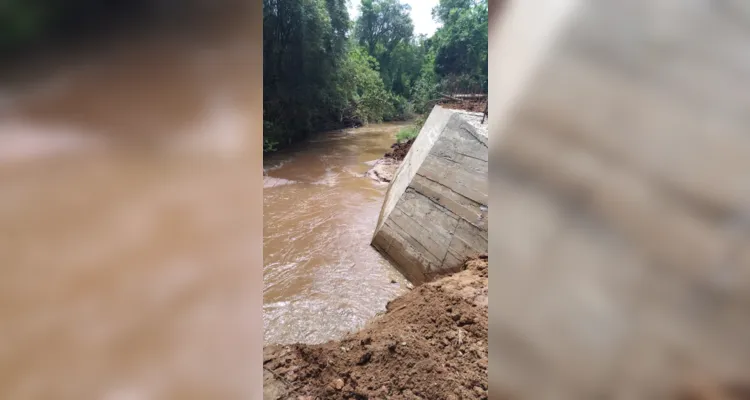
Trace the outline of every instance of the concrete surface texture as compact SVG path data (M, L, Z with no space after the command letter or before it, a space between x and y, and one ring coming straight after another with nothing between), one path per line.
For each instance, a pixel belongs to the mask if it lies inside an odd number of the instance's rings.
M490 320L490 393L513 393L512 399L668 399L699 381L719 386L747 379L750 365L750 141L748 126L750 59L746 50L750 37L750 3L737 0L705 1L598 0L593 2L555 1L563 18L555 19L557 35L548 35L547 51L523 71L531 75L515 93L492 92L500 98L511 98L504 113L489 113L493 130L491 195L492 209ZM536 37L533 30L550 31L549 27L520 24L518 18L532 14L532 2L512 2L496 35L501 45L491 50L490 63L497 66L497 82L510 82L519 71L511 66L524 56L516 47Z
M487 123L481 124L482 114L450 110L435 106L406 157L399 168L388 190L372 242L373 246L391 259L411 282L419 285L439 274L458 270L467 257L487 252L487 199L488 195L487 180L488 162Z

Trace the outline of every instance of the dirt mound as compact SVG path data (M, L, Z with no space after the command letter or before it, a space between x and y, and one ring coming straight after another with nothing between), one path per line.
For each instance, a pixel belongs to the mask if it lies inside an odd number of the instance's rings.
M406 156L414 141L414 139L409 139L408 141L400 143L394 143L391 147L392 150L384 155L384 158L389 159L397 160L398 161L402 161Z
M319 345L270 346L264 349L264 400L365 399L487 399L488 330L487 301L487 256L481 256L467 261L465 270L421 286L389 303L386 312L359 332L349 335L342 340Z

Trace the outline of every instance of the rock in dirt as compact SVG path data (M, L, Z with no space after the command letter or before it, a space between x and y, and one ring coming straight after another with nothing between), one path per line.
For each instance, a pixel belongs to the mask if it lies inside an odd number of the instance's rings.
M362 365L366 364L371 360L372 354L371 352L367 352L362 355L357 363L357 365Z
M467 262L463 271L420 286L391 302L386 313L371 322L360 332L348 335L341 340L319 345L268 346L264 350L265 369L273 372L268 378L293 370L298 378L292 382L283 382L287 399L310 395L314 398L339 400L356 398L375 399L487 399L488 380L487 375L488 344L487 337L487 259L476 258ZM358 351L341 351L342 347ZM460 315L457 322L451 315Z
M337 390L342 390L345 384L343 380L344 379L339 378L337 379L336 379L331 383L331 387Z

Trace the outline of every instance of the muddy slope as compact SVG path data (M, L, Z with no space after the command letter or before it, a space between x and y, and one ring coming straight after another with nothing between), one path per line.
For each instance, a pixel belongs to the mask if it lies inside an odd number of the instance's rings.
M421 286L389 303L386 312L359 332L348 335L344 339L320 345L269 346L264 349L264 400L363 399L487 399L487 371L488 357L487 330L488 325L487 308L487 257L483 256L467 261L463 271Z
M384 158L399 161L403 161L410 149L415 139L413 138L407 141L398 143L394 143L391 147L391 151L387 152L384 156Z

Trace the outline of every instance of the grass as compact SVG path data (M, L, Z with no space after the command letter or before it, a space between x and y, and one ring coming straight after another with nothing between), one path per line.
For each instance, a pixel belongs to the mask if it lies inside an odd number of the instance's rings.
M419 132L416 126L410 126L402 128L397 134L396 137L397 142L400 143L405 142L411 139L416 138Z
M413 125L402 128L397 134L396 137L397 142L400 143L416 138L425 122L426 118L422 115L419 115L415 120Z

